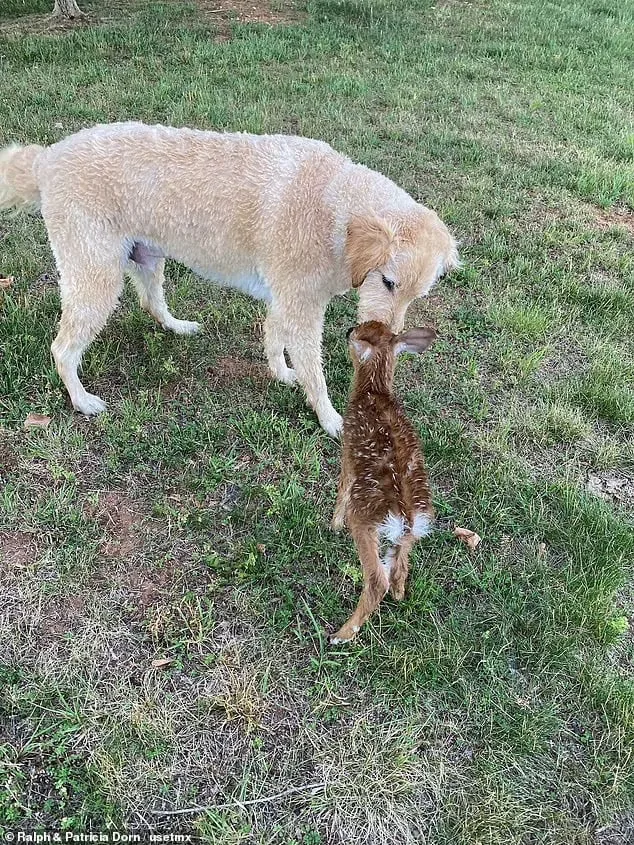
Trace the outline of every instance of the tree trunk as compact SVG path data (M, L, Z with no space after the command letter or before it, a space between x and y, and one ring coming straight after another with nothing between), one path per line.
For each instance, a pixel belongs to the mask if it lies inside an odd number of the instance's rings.
M76 0L55 0L53 16L68 19L73 19L86 17L85 13L78 7Z

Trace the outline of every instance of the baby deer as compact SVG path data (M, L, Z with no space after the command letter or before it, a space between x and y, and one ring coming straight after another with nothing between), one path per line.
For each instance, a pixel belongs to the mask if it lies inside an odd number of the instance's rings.
M342 529L345 520L355 542L363 569L364 586L357 608L348 620L330 639L334 645L352 639L379 604L389 588L395 600L404 599L410 550L417 539L429 533L434 515L422 451L415 430L392 391L396 358L400 352L422 353L437 336L433 328L413 328L395 336L383 323L372 321L359 325L348 333L349 350L354 366L352 395L344 418L342 466L332 527L336 530ZM381 558L381 543L386 547Z

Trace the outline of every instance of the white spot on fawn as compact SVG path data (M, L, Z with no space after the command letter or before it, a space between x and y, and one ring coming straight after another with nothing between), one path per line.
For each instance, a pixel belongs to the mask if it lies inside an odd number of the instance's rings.
M389 512L378 527L379 536L387 538L392 544L397 544L406 532L407 530L405 519L402 515L397 516Z
M432 521L428 514L421 512L415 513L415 516L411 528L411 532L414 537L419 538L429 535L432 529Z

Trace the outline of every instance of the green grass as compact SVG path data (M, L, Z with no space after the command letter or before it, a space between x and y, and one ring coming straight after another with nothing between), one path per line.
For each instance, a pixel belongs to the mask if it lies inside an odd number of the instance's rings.
M178 317L203 320L204 333L188 340L162 333L140 311L131 292L85 359L84 382L109 401L109 413L91 422L72 414L48 353L59 311L52 256L39 217L0 218L0 271L17 279L0 303L0 720L0 827L19 828L185 830L215 845L304 845L429 842L435 845L624 845L634 838L634 645L628 619L633 619L634 495L599 499L587 481L591 473L632 487L634 472L633 254L634 166L631 121L633 3L595 0L449 3L315 0L304 7L273 4L276 26L239 21L245 7L217 14L210 5L85 2L92 23L50 31L43 15L52 3L13 0L0 11L0 140L48 143L91 123L131 118L219 129L296 133L318 137L394 179L441 214L460 237L464 266L410 311L409 321L436 324L441 338L425 357L401 362L396 385L426 447L440 529L415 549L409 595L400 606L387 599L353 646L330 648L325 633L345 620L359 592L360 574L350 537L330 533L340 447L321 432L298 391L269 381L263 359L260 304L205 284L177 264L168 265L168 299ZM351 375L342 335L355 318L351 294L332 304L325 329L325 363L333 402L343 408ZM473 556L452 537L454 524L477 530L484 540ZM52 416L48 430L22 431L30 410ZM210 809L164 817L160 811L199 806Z

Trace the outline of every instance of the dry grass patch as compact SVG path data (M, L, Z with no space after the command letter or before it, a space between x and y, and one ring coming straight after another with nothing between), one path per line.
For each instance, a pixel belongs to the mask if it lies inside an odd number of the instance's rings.
M589 492L609 502L615 503L629 509L634 509L634 475L614 471L605 471L598 473L589 473L586 486Z

